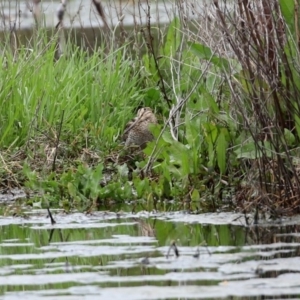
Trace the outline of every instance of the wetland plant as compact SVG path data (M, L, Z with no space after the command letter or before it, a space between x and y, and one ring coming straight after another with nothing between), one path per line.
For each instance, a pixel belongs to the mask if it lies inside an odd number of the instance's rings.
M88 53L82 48L77 48L66 40L67 50L56 62L57 36L49 40L41 27L30 49L22 46L17 47L17 57L7 44L2 45L4 53L0 58L1 90L0 141L2 166L0 172L2 187L24 186L47 195L47 199L65 206L80 206L101 205L111 201L146 200L149 208L156 207L160 200L176 200L179 205L190 210L215 210L221 205L233 204L245 211L260 210L271 212L273 216L298 212L299 208L298 147L300 131L299 118L299 53L298 12L293 1L241 1L235 5L215 0L212 6L194 6L197 17L188 19L184 13L189 6L187 2L176 6L177 11L162 35L154 36L155 24L151 23L150 8L147 12L146 26L135 24L133 38L120 45L117 34L110 39L108 45ZM141 107L150 107L157 114L157 123L148 128L153 139L143 148L129 153L121 144L121 136L127 124Z

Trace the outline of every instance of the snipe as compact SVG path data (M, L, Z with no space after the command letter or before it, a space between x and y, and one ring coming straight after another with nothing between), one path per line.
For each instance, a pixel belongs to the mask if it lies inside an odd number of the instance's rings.
M141 148L145 148L147 142L151 141L154 137L149 129L149 124L156 124L157 120L151 108L145 107L138 110L137 115L134 119L127 123L123 135L123 141L125 141L125 147L129 147L135 145Z

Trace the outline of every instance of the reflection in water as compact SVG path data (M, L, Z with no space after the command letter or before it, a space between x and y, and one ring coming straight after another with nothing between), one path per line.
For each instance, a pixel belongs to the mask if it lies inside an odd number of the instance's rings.
M103 6L108 24L109 30L104 26L103 21L90 1L75 0L68 2L67 11L64 15L63 25L65 38L70 42L87 50L92 51L103 44L104 35L107 38L117 40L122 44L133 41L134 30L139 31L141 27L145 26L147 22L148 7L147 2L141 1L104 1ZM27 1L2 1L0 4L0 39L3 41L11 41L13 49L20 48L23 44L31 48L36 37L36 20L33 13L34 9ZM175 1L151 1L150 5L151 23L155 25L153 29L156 40L157 33L164 29L164 24L168 24L173 17L178 14L178 8ZM44 28L47 34L49 41L57 34L56 26L58 24L57 11L60 5L59 1L42 1L41 8L41 13L42 19L40 28ZM17 37L11 36L12 31Z
M109 22L109 26L113 29L118 25L131 26L137 23L145 25L147 20L148 6L147 1L125 1L113 0L111 1L102 1L102 5L106 16ZM35 27L35 20L33 15L34 7L28 3L32 1L0 1L0 20L0 30L8 30L14 26L17 30ZM91 1L81 0L68 1L67 10L64 19L64 27L80 28L93 27L98 28L104 25ZM170 20L170 15L176 12L177 7L175 1L149 1L149 5L152 23L168 23ZM41 4L40 9L42 17L42 23L45 27L54 28L58 22L57 13L60 6L60 1L43 0Z
M177 298L217 299L229 296L246 299L263 299L263 295L280 296L295 295L299 293L300 268L299 259L299 226L282 224L245 227L234 213L190 215L183 213L128 213L96 212L91 215L77 213L66 215L59 211L51 211L56 223L50 221L45 210L25 212L27 218L1 217L0 222L1 229L0 246L0 286L4 299L15 299L19 298L42 299L49 297L57 299L76 299L80 297L103 299L123 299L126 291L126 299L164 299Z

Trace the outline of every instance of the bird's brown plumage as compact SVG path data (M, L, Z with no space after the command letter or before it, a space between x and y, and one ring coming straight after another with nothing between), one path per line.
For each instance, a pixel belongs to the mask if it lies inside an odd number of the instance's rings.
M138 110L137 115L134 119L127 123L123 135L123 139L125 142L125 146L128 147L134 145L143 148L145 147L147 142L153 140L153 135L149 129L149 125L158 123L156 117L152 111L152 109L148 107L145 107Z

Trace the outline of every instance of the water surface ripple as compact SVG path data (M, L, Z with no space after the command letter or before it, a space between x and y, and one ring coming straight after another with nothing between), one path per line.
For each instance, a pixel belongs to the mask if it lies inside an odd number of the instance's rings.
M66 214L59 210L52 210L56 223L52 226L45 210L32 210L24 213L22 217L0 217L1 234L0 241L0 283L1 299L59 299L63 300L76 299L152 299L217 299L231 297L238 299L261 299L271 297L286 299L300 294L300 269L299 248L300 244L299 217L289 218L276 223L264 222L258 226L245 226L243 215L228 213L192 215L184 212L162 213L128 213L96 212L91 215L78 213Z

